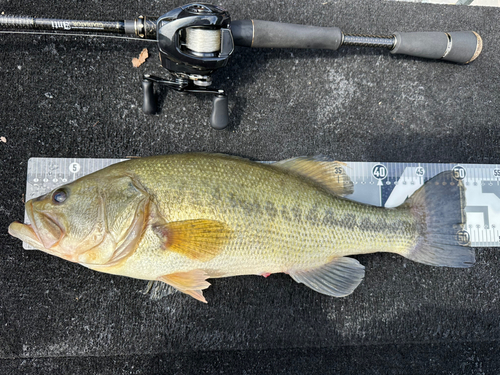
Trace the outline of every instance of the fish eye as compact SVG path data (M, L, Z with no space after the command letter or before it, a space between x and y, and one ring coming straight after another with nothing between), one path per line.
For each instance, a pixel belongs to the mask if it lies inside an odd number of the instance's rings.
M53 202L57 204L60 204L65 202L67 198L68 194L67 193L64 189L60 189L55 191L52 197Z

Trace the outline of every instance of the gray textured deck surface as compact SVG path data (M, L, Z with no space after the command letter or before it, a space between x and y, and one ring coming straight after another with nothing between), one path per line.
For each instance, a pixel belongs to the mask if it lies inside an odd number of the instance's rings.
M178 293L156 301L141 293L147 282L97 273L43 253L23 250L20 242L6 234L9 222L22 219L26 167L29 157L123 157L194 151L224 152L260 160L277 160L300 155L326 154L339 160L500 163L500 135L499 8L491 8L401 3L370 0L294 1L235 0L218 3L230 11L233 19L251 18L325 26L335 25L349 32L381 33L422 30L476 30L484 39L484 50L478 60L468 66L391 55L387 52L354 48L331 51L237 49L229 65L214 76L214 86L227 89L232 120L229 128L218 132L209 127L210 102L207 98L163 93L162 113L152 116L143 115L140 78L143 73L163 74L154 44L148 45L151 57L138 70L130 64L145 45L141 42L71 37L0 35L0 134L7 142L0 142L0 244L0 372L4 374L144 374L231 373L247 374L392 373L494 374L500 372L500 254L496 249L478 249L476 267L467 270L426 267L386 253L357 257L367 267L366 279L351 297L340 299L328 298L292 281L287 275L217 279L206 292L208 306ZM126 19L142 14L159 15L185 2L175 1L77 1L53 0L45 2L12 0L0 2L0 10L6 13L80 19Z

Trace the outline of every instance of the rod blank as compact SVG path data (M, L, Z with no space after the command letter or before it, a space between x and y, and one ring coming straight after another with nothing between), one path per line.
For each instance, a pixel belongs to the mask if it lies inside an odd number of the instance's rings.
M22 16L0 15L0 27L4 28L15 29L47 30L58 31L75 31L106 32L120 34L125 34L125 26L124 21L93 21L79 20L59 19L39 18Z

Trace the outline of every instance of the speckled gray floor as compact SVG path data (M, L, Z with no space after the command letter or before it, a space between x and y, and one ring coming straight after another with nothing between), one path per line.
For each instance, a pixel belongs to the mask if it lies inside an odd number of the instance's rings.
M201 96L183 96L163 91L161 113L152 117L142 113L141 74L162 74L155 45L134 41L45 36L0 35L0 134L7 142L0 142L0 244L0 372L8 374L76 373L80 374L291 373L390 373L495 374L500 370L500 255L497 249L479 249L476 267L466 270L440 269L417 264L389 254L378 254L357 257L367 270L365 280L352 296L340 300L320 295L282 275L214 280L207 293L208 306L178 293L155 301L141 293L147 282L97 273L40 252L24 251L20 242L6 234L9 222L23 219L23 198L27 160L31 157L123 157L194 151L222 152L263 160L277 160L300 155L326 154L339 160L500 163L500 135L499 8L431 5L370 0L296 1L231 0L218 3L230 11L233 19L249 18L337 27L350 32L381 33L422 30L476 30L484 39L483 55L468 66L391 55L381 50L345 49L339 51L271 50L237 49L228 66L215 74L214 86L228 90L231 120L230 127L220 132L209 128L210 100ZM125 19L142 14L159 15L185 2L177 1L88 0L84 1L51 0L47 2L11 0L0 4L5 13L81 19ZM151 56L140 68L132 68L131 60L147 45Z

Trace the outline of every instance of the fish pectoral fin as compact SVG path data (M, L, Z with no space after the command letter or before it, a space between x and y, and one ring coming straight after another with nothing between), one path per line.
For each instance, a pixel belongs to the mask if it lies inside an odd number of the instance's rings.
M181 292L185 293L202 302L207 303L207 302L203 295L202 291L210 286L210 283L206 279L210 277L205 271L199 269L186 272L181 272L169 274L159 277L158 280L166 283L177 289Z
M321 266L312 269L298 270L294 270L287 272L296 282L304 284L310 288L320 293L336 297L343 297L351 294L354 290L361 282L365 275L364 267L355 259L347 257L339 257L334 259L330 262Z
M337 161L331 161L324 157L319 156L315 157L298 157L277 162L272 165L286 169L313 180L336 195L343 196L351 194L354 192L353 183L345 171L345 164Z
M202 219L190 220L157 224L152 227L154 231L162 240L166 250L178 253L189 258L205 262L211 260L221 252L223 247L232 236L232 230L225 224L219 221Z

